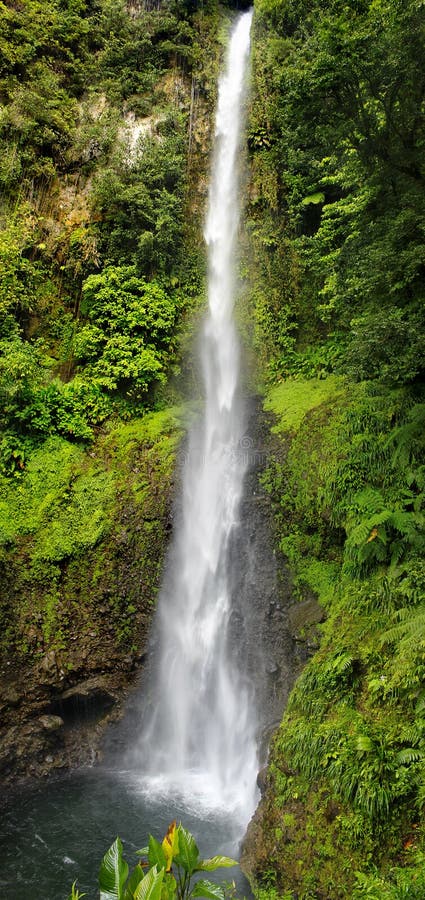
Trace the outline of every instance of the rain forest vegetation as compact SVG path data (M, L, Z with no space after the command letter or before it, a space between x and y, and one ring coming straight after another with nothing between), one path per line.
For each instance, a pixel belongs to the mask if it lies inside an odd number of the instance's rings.
M250 309L239 317L257 355L256 387L264 390L279 446L264 476L275 509L277 538L293 572L295 601L317 596L327 616L324 624L298 637L318 647L298 681L272 747L267 787L260 810L252 877L259 898L421 900L425 894L425 564L424 560L425 422L424 360L425 340L425 4L419 0L255 0L253 70L248 136L250 179L246 209L247 251L241 262ZM52 650L66 672L81 670L76 635L96 666L100 646L133 648L141 633L140 590L145 610L153 604L164 546L175 451L181 431L179 410L169 408L178 398L182 343L191 341L191 317L203 301L204 260L199 238L208 144L207 113L211 119L223 21L229 14L213 0L126 3L122 0L3 0L0 4L0 490L1 643L20 665L37 664ZM149 872L129 876L117 841L103 864L104 897L172 899L198 865L174 857L175 885L156 844L149 847Z
M150 834L148 846L139 851L137 855L142 858L129 875L129 866L123 856L123 847L119 836L104 856L99 873L100 900L191 900L195 898L206 898L206 900L224 900L225 895L223 887L203 877L199 878L200 874L213 872L220 868L229 868L237 865L237 861L225 856L217 856L207 859L202 859L193 835L180 824L173 821L169 827L161 844ZM87 894L79 892L74 882L69 900L80 900Z
M70 627L77 606L81 641L110 627L95 609L106 604L112 637L121 653L140 645L141 599L121 570L127 551L117 552L117 536L134 516L141 522L132 540L144 571L138 582L148 609L153 602L165 540L165 529L179 421L168 409L177 396L170 383L179 375L181 334L188 331L187 317L203 300L203 259L194 236L203 196L194 188L207 158L208 136L202 129L213 105L222 28L215 0L198 5L182 0L128 4L121 0L55 0L47 6L38 0L0 1L0 394L0 492L1 648L23 663L38 664L46 653L56 653L63 672L81 668ZM94 666L98 652L93 644L89 657Z
M143 406L152 406L154 391L178 365L178 324L185 308L201 291L201 272L196 249L185 244L184 217L188 202L188 139L191 83L208 94L206 69L216 49L205 48L206 36L216 22L216 4L202 6L202 15L182 0L157 5L141 4L133 10L120 0L56 0L47 7L37 0L0 4L2 23L0 79L0 352L0 391L2 395L0 465L18 474L23 452L48 435L56 433L72 440L91 441L94 428L115 412L132 414Z
M421 898L425 892L425 733L424 702L425 594L424 529L425 477L424 304L425 242L425 78L422 64L425 48L425 7L419 0L339 2L258 0L254 44L254 89L249 137L253 169L248 214L254 257L252 276L256 312L254 338L264 362L267 408L275 413L283 450L270 463L265 480L275 505L279 541L294 573L294 591L301 601L315 593L326 612L326 621L320 627L320 646L298 681L272 748L268 787L260 812L261 829L255 875L260 897ZM317 633L299 636L317 645Z

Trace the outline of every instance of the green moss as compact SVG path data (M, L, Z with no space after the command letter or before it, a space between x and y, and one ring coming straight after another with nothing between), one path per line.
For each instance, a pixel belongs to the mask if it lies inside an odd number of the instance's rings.
M142 617L154 602L166 540L166 527L176 450L181 433L182 408L150 414L127 423L115 422L101 433L92 447L86 450L57 437L50 438L30 455L19 477L0 479L3 588L0 614L3 625L3 648L36 657L50 647L61 651L64 666L78 633L79 647L92 632L107 632L109 642L119 647L139 645ZM99 650L93 648L94 661Z
M0 479L1 503L0 534L3 545L18 536L36 532L44 522L53 516L65 493L68 488L76 467L80 466L84 456L84 451L62 439L55 437L47 440L41 449L37 450L27 462L24 474L18 479L12 481L4 476Z
M128 423L120 423L110 426L107 434L100 438L100 444L106 451L113 446L115 454L121 451L127 456L131 446L136 446L142 442L145 444L154 443L161 439L168 439L176 436L176 428L180 427L185 413L184 407L174 407L147 414L141 418L137 418Z
M295 432L308 412L333 398L338 397L344 390L344 380L337 376L332 375L322 379L317 378L294 380L288 379L270 389L267 393L264 406L266 410L273 412L279 420L272 430L276 432L288 431Z

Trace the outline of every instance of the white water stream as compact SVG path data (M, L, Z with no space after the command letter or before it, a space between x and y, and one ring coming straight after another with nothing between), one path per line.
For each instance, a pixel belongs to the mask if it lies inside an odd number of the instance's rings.
M150 708L137 751L149 793L170 793L184 798L189 805L200 805L232 815L243 832L256 805L256 776L258 767L256 737L257 720L252 685L242 670L243 648L235 648L228 635L232 606L229 555L238 518L247 460L243 451L244 415L238 393L239 371L239 345L233 317L235 290L235 261L240 210L239 193L239 170L252 15L250 11L239 16L231 34L225 71L220 79L213 160L205 234L209 263L208 310L201 336L200 350L205 392L205 406L202 418L190 431L184 471L181 520L177 524L165 582L160 595L155 626L158 664L154 679Z

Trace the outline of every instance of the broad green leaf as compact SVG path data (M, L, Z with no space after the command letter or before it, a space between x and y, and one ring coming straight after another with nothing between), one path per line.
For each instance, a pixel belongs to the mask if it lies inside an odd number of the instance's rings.
M147 846L137 851L135 851L137 856L138 855L141 856L148 857L149 849L149 847Z
M175 858L176 863L182 867L187 874L192 874L200 861L199 856L199 851L195 841L193 835L189 832L180 824L178 827L178 831L179 851Z
M211 858L206 860L202 860L198 863L196 867L196 871L213 871L221 867L230 867L238 865L238 862L228 857L224 856L215 856Z
M140 882L144 878L144 873L142 867L138 864L133 870L126 885L124 897L124 900L134 900L135 892Z
M161 891L164 873L162 868L159 873L155 865L142 879L139 883L134 893L134 900L160 900L161 896Z
M168 862L166 853L165 853L162 845L150 834L149 839L148 858L150 867L156 866L160 869L168 869Z
M121 840L118 836L105 855L101 864L99 876L100 900L123 900L124 894L124 887L128 874L128 866L122 855L123 849Z
M316 193L308 196L303 199L301 205L305 206L312 204L314 205L323 204L325 200L325 195L320 192Z
M195 884L190 896L194 898L199 897L208 898L208 900L224 900L224 892L222 887L216 884L206 880L200 880Z

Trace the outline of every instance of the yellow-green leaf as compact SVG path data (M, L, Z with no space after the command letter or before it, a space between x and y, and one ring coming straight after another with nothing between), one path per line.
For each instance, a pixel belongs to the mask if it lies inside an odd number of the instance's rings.
M174 857L179 853L179 844L178 831L176 821L173 821L168 828L167 832L162 843L162 848L166 858L166 871L169 872L171 868Z

